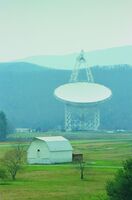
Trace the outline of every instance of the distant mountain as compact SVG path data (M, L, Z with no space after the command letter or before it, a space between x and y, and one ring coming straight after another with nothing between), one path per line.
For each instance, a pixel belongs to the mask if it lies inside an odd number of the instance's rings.
M54 96L54 92L55 88L62 84L67 83L69 79L71 71L65 70L58 70L45 68L29 63L21 62L19 63L6 63L0 64L0 110L3 110L6 114L11 124L15 127L25 127L41 129L46 130L62 128L64 124L64 104L56 100ZM113 94L112 99L101 106L101 124L100 129L106 129L110 130L115 129L121 129L132 130L132 75L132 67L129 65L117 65L112 68L105 66L101 68L97 66L92 68L92 71L96 82L100 83L108 87L112 90Z
M101 65L99 66L106 65L110 65L127 64L132 65L132 46L124 46L122 47L118 47L100 50L93 51L89 52L85 52L85 55L90 66ZM50 68L61 69L72 69L75 63L76 56L80 53L79 52L77 53L66 55L56 55L43 56L45 55L30 57L23 59L24 63L25 62L36 64L42 66L46 66Z

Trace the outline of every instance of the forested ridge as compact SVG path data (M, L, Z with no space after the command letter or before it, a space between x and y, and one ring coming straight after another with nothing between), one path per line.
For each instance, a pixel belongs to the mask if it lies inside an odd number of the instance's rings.
M64 108L62 103L57 101L54 96L54 89L60 85L68 82L70 75L71 71L65 70L58 70L41 67L37 65L30 64L23 62L18 63L0 63L0 110L6 113L6 115L10 123L15 127L21 127L40 128L44 130L58 129L63 127L64 117ZM109 87L113 93L112 98L107 102L101 105L101 124L100 129L109 129L107 130L119 129L132 130L132 66L128 65L116 65L114 66L94 66L92 69L95 81Z

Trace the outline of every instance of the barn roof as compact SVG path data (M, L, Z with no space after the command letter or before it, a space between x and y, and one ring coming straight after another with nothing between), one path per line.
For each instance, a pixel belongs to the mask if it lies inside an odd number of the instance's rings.
M36 139L38 139L42 141L46 142L47 145L50 151L63 151L72 150L72 147L69 141L65 138L61 136L52 136L48 137L36 137Z

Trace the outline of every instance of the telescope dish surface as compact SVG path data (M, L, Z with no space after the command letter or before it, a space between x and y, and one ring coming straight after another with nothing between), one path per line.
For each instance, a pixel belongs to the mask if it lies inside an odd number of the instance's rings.
M98 103L106 100L111 97L112 93L110 89L102 85L94 83L82 82L78 82L74 83L70 83L62 85L57 88L56 88L54 93L57 98L66 103L85 104L89 104Z

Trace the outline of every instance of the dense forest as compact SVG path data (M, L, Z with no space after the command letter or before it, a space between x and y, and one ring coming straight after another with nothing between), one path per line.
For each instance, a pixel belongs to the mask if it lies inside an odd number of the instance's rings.
M54 89L60 85L68 82L70 76L71 70L62 70L48 69L48 68L23 62L18 63L0 63L0 110L6 113L9 123L14 127L26 127L45 130L50 130L63 128L64 120L64 108L62 103L57 101L54 96ZM94 66L92 69L95 81L109 87L113 93L112 98L108 101L101 105L101 124L100 129L114 130L120 129L131 130L132 128L132 66L128 65L116 65L114 66ZM81 79L83 76L83 69L80 75Z

